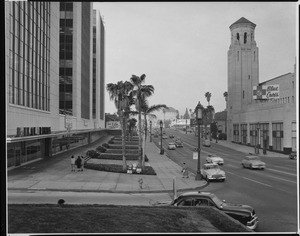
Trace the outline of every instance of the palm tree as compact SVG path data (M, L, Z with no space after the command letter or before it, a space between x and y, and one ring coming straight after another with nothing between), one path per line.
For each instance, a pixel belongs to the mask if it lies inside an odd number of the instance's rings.
M211 123L213 119L215 111L213 106L210 105L208 106L207 107L203 109L203 123L205 126L205 139L207 139L207 125Z
M117 84L111 83L107 84L106 88L109 93L110 100L114 100L114 103L117 109L117 114L118 114L122 129L122 142L123 170L126 171L127 167L125 153L125 143L126 121L126 113L124 112L128 112L128 110L132 101L131 101L133 96L131 92L132 92L133 86L130 82L126 81L125 82L121 81L117 82Z
M211 93L210 92L206 92L205 95L206 98L208 102L208 107L210 104Z
M145 81L146 75L144 74L143 73L140 77L135 75L131 75L133 76L129 79L134 87L133 94L136 98L135 100L135 104L136 110L138 111L138 115L139 135L139 141L140 151L142 148L142 138L141 115L141 107L142 99L149 97L154 93L154 87L151 85L143 85L143 84Z
M132 140L132 131L135 126L136 126L137 120L134 118L132 118L128 120L128 128L129 132L130 140Z

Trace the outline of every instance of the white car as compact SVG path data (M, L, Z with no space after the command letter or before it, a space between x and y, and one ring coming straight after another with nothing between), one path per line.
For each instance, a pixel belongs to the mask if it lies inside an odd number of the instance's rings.
M225 181L226 177L225 172L222 170L220 168L218 164L211 163L208 163L204 164L202 169L201 170L201 174L207 181L216 180Z
M175 143L171 142L168 144L168 149L171 150L175 150L176 148L176 147Z
M241 163L244 168L257 169L264 169L266 168L266 164L260 160L261 159L257 156L246 156L242 161Z
M214 163L219 165L223 165L224 163L224 159L220 157L216 156L208 155L207 159L206 157L206 162L209 163Z

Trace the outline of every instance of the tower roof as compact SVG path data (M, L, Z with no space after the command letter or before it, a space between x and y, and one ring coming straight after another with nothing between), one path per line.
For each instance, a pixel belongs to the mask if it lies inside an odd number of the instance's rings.
M250 24L254 27L257 25L255 24L243 17L241 17L241 18L232 24L231 25L229 28L230 28L235 25L238 24L244 24L242 23Z

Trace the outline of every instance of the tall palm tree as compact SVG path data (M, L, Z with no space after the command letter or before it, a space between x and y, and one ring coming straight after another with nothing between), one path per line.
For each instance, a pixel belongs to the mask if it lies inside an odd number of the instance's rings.
M210 104L211 93L210 92L206 92L205 95L206 98L208 102L208 107Z
M146 143L148 126L147 117L148 116L157 117L153 114L152 114L153 112L158 111L161 109L168 108L166 105L162 104L160 104L149 106L149 104L146 98L144 97L140 102L141 113L143 114L144 120L144 139L142 151L142 169L144 169L145 163L145 145ZM139 113L137 112L136 112L137 114ZM134 112L133 113L134 115Z
M133 94L136 98L135 101L135 105L136 109L138 112L139 140L140 151L142 148L142 137L141 114L141 107L142 99L149 97L154 93L154 87L151 85L143 85L145 82L146 75L144 74L143 73L140 77L135 75L131 75L133 76L129 79L134 87ZM140 160L141 162L141 157Z
M211 123L213 119L215 111L213 106L210 105L208 106L207 107L203 109L203 123L205 126L205 139L207 139L207 125Z
M128 121L128 128L129 132L130 140L132 140L132 131L135 126L136 126L137 120L134 118L130 118Z
M108 83L106 88L109 93L109 96L111 100L113 100L115 105L117 109L117 114L118 114L122 129L122 150L123 170L125 171L127 168L125 153L125 143L126 121L126 113L132 102L131 100L133 95L132 94L133 85L129 82L128 81L122 82L124 81L120 81L115 84L113 83Z

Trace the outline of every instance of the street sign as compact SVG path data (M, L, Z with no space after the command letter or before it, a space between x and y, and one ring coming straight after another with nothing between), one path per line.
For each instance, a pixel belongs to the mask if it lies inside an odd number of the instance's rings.
M197 161L198 157L198 152L193 152L193 159L196 159Z

